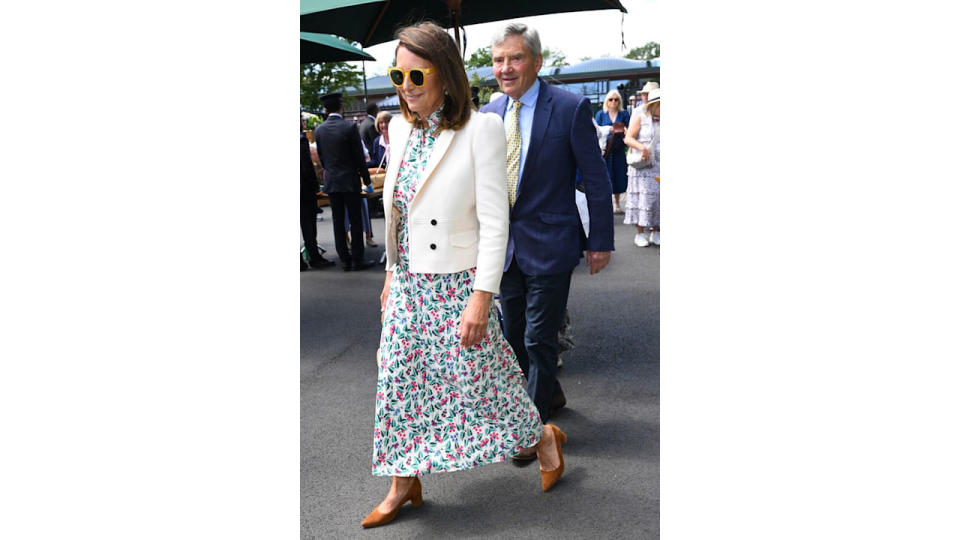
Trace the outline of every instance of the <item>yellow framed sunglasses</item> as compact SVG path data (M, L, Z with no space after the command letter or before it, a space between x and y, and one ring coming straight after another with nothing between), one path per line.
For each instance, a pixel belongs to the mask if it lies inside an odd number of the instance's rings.
M414 68L409 70L405 70L395 67L388 68L388 75L393 85L400 88L404 83L405 78L409 76L410 80L415 87L423 87L426 75L434 72L435 68Z

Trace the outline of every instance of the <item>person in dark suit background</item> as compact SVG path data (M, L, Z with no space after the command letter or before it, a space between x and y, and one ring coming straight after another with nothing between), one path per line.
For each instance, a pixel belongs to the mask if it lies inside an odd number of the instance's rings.
M366 107L367 116L359 123L359 132L364 145L369 155L373 157L374 151L374 141L378 135L376 123L376 118L379 111L378 107L376 103L369 103Z
M310 146L304 131L306 127L301 116L300 125L300 226L305 248L309 262L305 262L301 256L300 262L301 270L309 268L320 269L334 264L333 261L326 259L320 254L316 239L317 233L316 224L318 183L311 156Z
M528 380L528 392L538 409L543 423L548 420L553 411L565 405L566 399L557 379L558 335L566 306L572 272L581 257L581 229L575 197L577 170L580 170L590 218L590 233L586 241L586 256L591 275L599 272L609 261L614 245L611 186L597 140L588 99L551 86L537 76L543 60L538 32L522 23L510 23L494 36L491 49L494 74L504 94L480 110L502 116L507 139L508 191L511 205L509 233L504 272L500 291L506 335ZM533 458L533 453L524 453L518 459Z
M362 231L360 179L365 183L367 192L373 192L372 181L365 163L364 154L359 132L355 124L345 121L342 115L342 94L338 92L322 96L321 100L328 115L327 119L315 129L315 139L319 158L324 171L324 191L329 195L336 250L345 271L369 268L376 261L364 259L364 238L362 234L352 234L349 250L345 238L345 211L349 210L351 231Z

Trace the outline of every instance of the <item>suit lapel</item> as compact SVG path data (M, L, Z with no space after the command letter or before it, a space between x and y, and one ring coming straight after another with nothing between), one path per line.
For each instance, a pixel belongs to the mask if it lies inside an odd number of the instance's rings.
M493 111L500 115L503 120L505 117L506 110L509 100L507 96L502 97L502 103L500 107L499 106L497 110Z
M527 186L535 168L533 164L536 160L540 151L552 111L552 98L549 85L541 79L538 99L534 112L534 117L531 129L530 141L520 180L520 184L516 196L518 200Z
M438 135L428 161L421 175L422 179L411 202L411 208L423 191L427 184L431 179L434 171L444 156L452 141L456 132L451 129L445 129Z

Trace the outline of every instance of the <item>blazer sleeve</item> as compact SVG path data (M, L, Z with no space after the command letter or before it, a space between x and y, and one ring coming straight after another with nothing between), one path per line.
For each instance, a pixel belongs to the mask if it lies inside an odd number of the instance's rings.
M395 118L387 125L390 133L391 163L387 165L388 170L385 180L383 195L384 220L385 226L384 237L386 241L385 249L386 259L385 271L394 273L397 260L397 228L398 214L393 205L393 193L396 178L399 174L399 166L405 151L397 141L401 140L400 131L406 126L401 115L400 119Z
M506 251L509 229L509 205L506 184L506 142L502 119L494 113L475 113L470 121L477 124L472 135L472 149L474 165L474 179L477 217L479 224L478 254L474 289L498 294Z
M591 251L612 251L614 246L613 210L611 202L612 188L605 163L596 140L596 131L591 120L589 100L582 97L576 108L571 126L570 140L576 166L582 174L582 183L587 200L590 223L590 234L587 241L587 249Z

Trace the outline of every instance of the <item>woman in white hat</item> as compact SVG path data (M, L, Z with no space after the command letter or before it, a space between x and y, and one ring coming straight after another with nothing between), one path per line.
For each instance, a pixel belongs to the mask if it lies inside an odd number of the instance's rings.
M638 247L645 247L652 243L660 245L659 212L660 208L659 171L659 110L660 90L658 86L652 88L649 82L643 89L644 105L635 110L624 140L625 144L635 151L642 153L644 160L639 166L630 166L628 172L627 197L625 203L625 224L635 224L637 231L634 242Z

